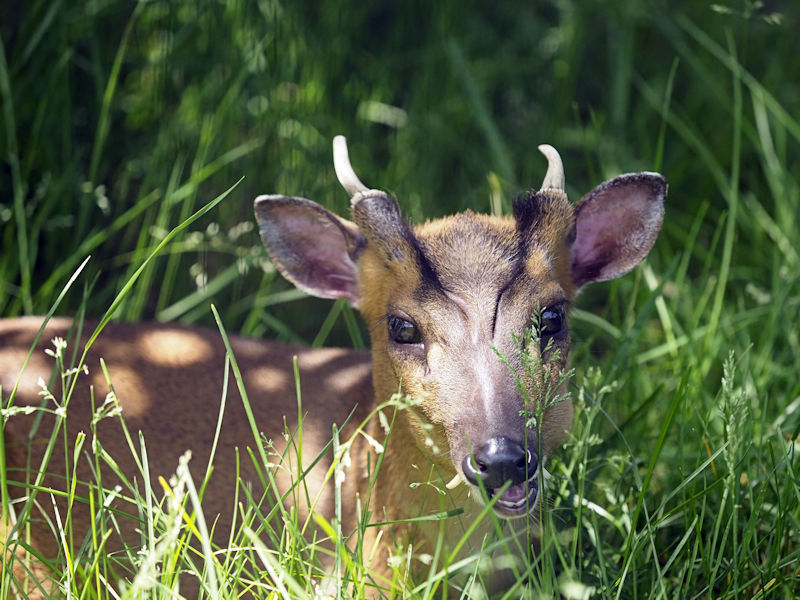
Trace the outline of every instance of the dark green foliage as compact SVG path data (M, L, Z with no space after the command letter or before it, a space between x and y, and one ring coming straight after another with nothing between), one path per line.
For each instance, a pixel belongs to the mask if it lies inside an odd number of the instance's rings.
M578 580L607 598L794 597L800 552L797 441L800 431L800 227L800 27L796 2L637 2L632 0L523 3L450 2L344 3L297 1L63 2L6 2L0 10L0 149L0 315L46 312L71 274L90 253L93 257L58 312L101 316L136 270L171 229L244 177L224 201L174 240L148 266L117 312L122 320L161 319L214 324L209 304L215 303L228 330L311 343L359 344L363 335L349 307L303 297L277 276L261 246L251 212L257 193L302 194L345 216L349 199L334 178L330 145L333 134L347 134L354 168L365 183L395 193L406 216L416 221L469 208L487 213L499 203L508 214L513 195L539 184L547 166L536 145L549 142L562 152L571 199L621 171L658 170L670 182L663 232L645 265L620 281L589 287L571 317L577 425L568 449L552 463L555 511L532 586L548 594Z

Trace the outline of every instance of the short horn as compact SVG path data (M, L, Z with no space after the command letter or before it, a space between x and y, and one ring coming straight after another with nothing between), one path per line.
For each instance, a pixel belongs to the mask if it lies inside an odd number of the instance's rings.
M333 140L333 151L334 167L338 180L352 198L356 193L369 191L368 189L359 179L355 173L350 163L346 139L343 135L336 135Z
M564 191L565 183L565 179L563 165L559 154L555 148L547 144L543 144L538 146L539 151L548 159L548 169L543 181L541 188L542 190L549 189L554 189Z

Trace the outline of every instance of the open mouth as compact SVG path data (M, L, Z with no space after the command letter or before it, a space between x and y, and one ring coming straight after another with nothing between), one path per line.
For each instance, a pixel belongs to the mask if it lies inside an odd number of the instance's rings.
M526 481L508 487L497 499L494 505L494 510L504 516L520 516L532 511L536 505L539 496L538 471ZM493 489L488 489L487 493L490 500L494 498L503 488L495 488Z
M495 513L503 517L517 517L533 513L540 494L540 477L547 476L547 471L542 468L543 458L535 451L536 445L523 444L504 436L494 436L474 451L466 455L460 462L460 473L465 481L478 490L486 490L477 497L490 500Z

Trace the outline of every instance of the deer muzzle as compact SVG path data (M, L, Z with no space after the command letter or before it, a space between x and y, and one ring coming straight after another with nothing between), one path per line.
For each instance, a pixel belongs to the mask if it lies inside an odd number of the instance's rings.
M491 438L482 446L466 456L462 463L462 470L467 481L472 485L483 488L490 500L500 493L494 505L494 509L499 515L507 517L522 516L532 511L536 504L539 496L538 474L539 462L537 453L530 446L526 447L505 436L496 436ZM506 484L510 485L503 491L502 489Z

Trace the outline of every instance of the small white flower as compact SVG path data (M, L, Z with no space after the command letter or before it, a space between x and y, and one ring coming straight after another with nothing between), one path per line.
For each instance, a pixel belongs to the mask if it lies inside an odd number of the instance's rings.
M60 350L66 349L67 345L67 343L65 339L60 337L55 337L52 341L53 345L58 349L62 349Z
M387 418L383 412L384 411L378 411L378 415L380 424L385 434L388 435L391 428Z
M29 415L33 413L36 409L36 407L30 406L12 406L5 409L0 409L0 414L4 420L5 419L18 414Z
M346 475L346 469L351 466L352 463L348 447L337 464L335 468L335 483L338 487L345 481Z
M335 596L335 586L331 580L326 579L321 586L318 582L314 582L314 593L313 600L334 600Z
M403 560L403 556L392 556L387 559L387 563L390 568L399 568L402 564Z
M374 449L376 453L381 454L383 453L385 449L383 445L381 444L371 436L365 432L361 431L362 435L365 437L369 444Z

